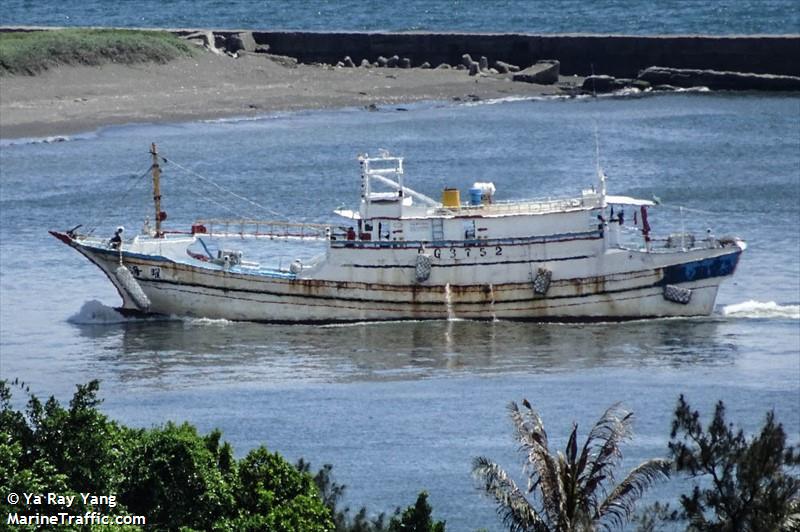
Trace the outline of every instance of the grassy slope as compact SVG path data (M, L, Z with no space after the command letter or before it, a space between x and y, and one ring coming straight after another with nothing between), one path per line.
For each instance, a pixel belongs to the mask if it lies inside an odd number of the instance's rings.
M195 52L196 48L168 32L102 29L64 29L43 31L0 33L0 75L16 74L35 75L47 69L63 65L87 65L94 66L109 63L131 64L148 62L165 63L173 59L190 56Z

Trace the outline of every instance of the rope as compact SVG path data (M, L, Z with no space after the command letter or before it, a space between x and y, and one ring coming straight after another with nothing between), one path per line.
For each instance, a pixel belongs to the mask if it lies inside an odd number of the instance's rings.
M169 160L162 156L158 156L166 163L170 163L190 174L226 193L240 200L248 203L274 216L284 219L286 219L285 216L245 197L239 195L221 186L210 179L205 177L194 171L181 165L173 160Z

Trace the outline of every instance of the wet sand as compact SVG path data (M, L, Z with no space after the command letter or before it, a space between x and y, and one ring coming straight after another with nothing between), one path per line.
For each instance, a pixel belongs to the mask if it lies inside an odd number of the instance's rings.
M204 52L191 59L181 59L165 64L118 65L112 64L96 67L61 67L36 76L0 76L0 138L45 137L91 131L103 126L133 123L181 122L213 118L257 116L276 111L322 108L382 106L416 101L493 99L515 96L534 96L560 93L559 87L512 82L509 75L469 76L466 71L458 70L363 68L342 68L320 65L297 65L274 56L249 54L236 58ZM562 86L577 82L578 78L566 78Z

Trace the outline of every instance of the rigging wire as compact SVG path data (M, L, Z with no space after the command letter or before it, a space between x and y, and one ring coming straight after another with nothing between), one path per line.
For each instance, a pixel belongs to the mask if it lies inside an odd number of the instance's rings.
M87 234L92 235L98 228L104 224L107 220L131 194L138 187L144 182L143 178L150 174L153 168L151 164L149 167L139 174L131 177L131 181L121 194L114 195L114 199L94 217L96 221L89 224ZM217 189L272 215L281 219L286 220L285 216L254 201L239 195L208 178L166 157L158 156L164 163L171 164ZM252 218L257 218L249 212L235 209L223 203L204 195L189 186L188 191L195 195L198 199L214 205L237 217L242 217L243 214Z
M691 208L680 205L671 205L662 203L658 203L659 207L671 209L681 209L685 211L694 212L701 214L709 215L714 216L719 216L724 213Z
M239 195L223 187L212 180L203 176L200 174L190 169L183 166L171 159L168 160L167 157L159 156L164 162L172 164L184 171L215 187L219 190L228 194L229 194L238 199L248 203L265 212L285 220L285 216L260 204L245 197Z
M131 177L131 182L123 193L114 197L115 198L96 218L97 222L89 224L87 235L92 235L96 229L106 221L111 214L111 212L116 210L136 187L138 187L143 181L142 179L150 173L152 169L152 165L145 170L140 174Z
M593 117L594 138L595 144L595 160L596 170L599 176L602 169L600 163L600 156L599 141L598 126L596 117ZM659 199L655 202L661 207L699 213L700 214L715 216L719 214L712 212L680 206L665 205ZM593 99L597 99L596 82L594 67L594 63L591 63L592 95Z
M192 188L186 189L192 194L196 196L200 201L204 201L214 205L234 215L235 216L240 217L241 213L226 205L198 192L198 191Z

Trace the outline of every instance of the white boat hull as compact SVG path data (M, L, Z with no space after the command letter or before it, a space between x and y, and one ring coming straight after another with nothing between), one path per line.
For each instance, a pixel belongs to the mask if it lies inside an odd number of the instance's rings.
M563 259L540 257L545 248L549 257L569 256L570 240L556 242L518 243L510 245L493 263L479 267L455 252L456 257L448 261L448 252L434 261L429 280L420 283L413 278L413 264L419 250L410 245L399 249L387 268L359 268L359 251L364 264L369 263L371 250L331 249L326 263L311 272L293 275L193 263L150 254L111 250L89 245L60 232L53 235L77 250L103 270L122 296L125 311L261 322L318 323L393 320L419 320L455 318L483 320L586 321L709 315L713 310L719 284L733 273L744 245L737 242L727 246L661 253L615 249L605 253L598 239L599 254ZM132 296L130 286L120 280L117 270L121 262L132 274L146 298L147 308L141 308L143 298ZM551 270L553 277L545 294L535 293L532 282L538 268ZM678 302L665 296L666 286L688 289L689 301ZM474 260L482 259L476 247Z

